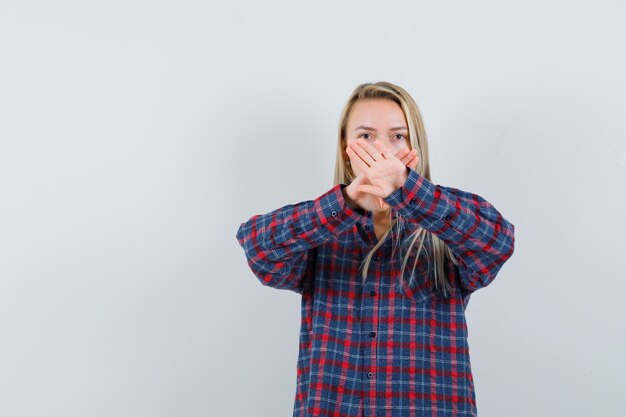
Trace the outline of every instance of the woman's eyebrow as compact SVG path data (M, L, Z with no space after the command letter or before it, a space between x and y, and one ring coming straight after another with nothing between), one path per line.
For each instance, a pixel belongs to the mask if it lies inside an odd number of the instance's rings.
M365 130L376 131L376 129L372 127L366 126L359 126L354 129L355 131L361 129L361 130ZM389 129L390 131L401 130L409 130L404 126L400 126L398 127L394 127Z

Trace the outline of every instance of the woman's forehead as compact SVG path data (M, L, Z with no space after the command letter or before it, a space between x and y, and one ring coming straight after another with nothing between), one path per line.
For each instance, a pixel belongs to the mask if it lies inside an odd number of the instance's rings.
M360 100L354 104L348 120L348 124L352 130L358 127L368 127L372 129L384 128L386 129L406 127L406 123L404 113L399 105L392 100L384 99L369 99L367 100Z

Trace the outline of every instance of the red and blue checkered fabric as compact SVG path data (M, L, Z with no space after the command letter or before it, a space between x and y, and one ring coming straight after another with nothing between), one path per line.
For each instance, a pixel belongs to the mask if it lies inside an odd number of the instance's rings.
M316 199L288 205L268 213L254 216L239 226L236 236L245 253L249 267L262 284L273 288L290 290L301 294L301 324L294 410L294 417L327 416L366 417L403 416L476 416L477 409L470 359L465 311L471 293L491 283L514 249L514 225L508 221L488 202L480 196L454 188L436 185L409 168L409 176L403 186L385 198L394 213L403 216L408 226L399 231L401 240L421 226L447 244L458 260L458 266L449 260L444 264L447 277L453 285L453 292L446 298L435 288L429 275L432 271L432 242L427 238L414 272L415 245L406 267L404 281L400 281L399 274L406 249L392 253L396 233L390 233L372 259L366 282L361 281L361 262L377 241L371 212L352 208L346 202L342 191L346 184L338 184ZM412 273L415 280L408 284Z

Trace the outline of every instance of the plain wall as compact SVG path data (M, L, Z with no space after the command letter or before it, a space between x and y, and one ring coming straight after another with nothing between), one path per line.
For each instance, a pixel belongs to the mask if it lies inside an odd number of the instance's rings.
M620 1L329 2L79 1L0 1L0 416L117 416L291 416L296 385L300 299L296 293L263 287L250 270L235 237L238 226L251 216L319 196L331 188L340 111L352 89L362 82L388 80L406 88L421 108L429 138L432 181L482 195L516 226L516 250L491 285L473 294L467 312L477 403L480 416L622 416L626 369L624 244L626 191L625 44L625 4Z

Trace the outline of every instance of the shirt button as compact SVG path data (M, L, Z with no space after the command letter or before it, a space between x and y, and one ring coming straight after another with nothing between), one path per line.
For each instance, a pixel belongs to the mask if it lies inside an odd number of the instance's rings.
M380 259L381 258L377 255L374 257L375 261L379 261Z
M370 292L370 296L375 296L376 295L376 291L371 290L373 291Z
M449 214L445 216L445 220L448 221L450 221L452 217L452 216L453 215Z
M376 332L370 332L369 334L371 338L372 336L372 338L376 336Z
M367 377L371 379L372 377L373 379L373 373L371 372L370 371L367 375Z
M332 216L336 216L337 214L337 212L333 210L331 213Z

